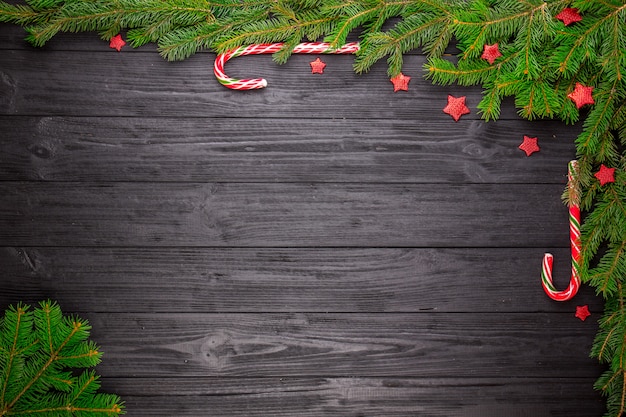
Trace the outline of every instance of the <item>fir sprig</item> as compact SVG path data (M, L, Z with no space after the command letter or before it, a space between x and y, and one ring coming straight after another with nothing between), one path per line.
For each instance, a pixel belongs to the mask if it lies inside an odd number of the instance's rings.
M424 67L428 79L437 84L480 85L485 92L478 106L484 120L498 119L503 97L513 97L520 116L528 119L555 118L571 124L583 117L582 131L575 141L581 189L580 206L586 214L582 227L581 278L606 300L605 312L591 354L611 368L597 381L596 388L607 395L608 416L622 416L626 409L626 313L624 304L626 273L626 65L626 0L616 0L212 0L28 0L21 6L0 1L0 22L12 22L27 28L29 42L40 46L59 32L96 31L106 40L124 29L134 47L153 41L167 60L184 59L201 50L220 52L250 43L285 42L285 47L273 57L277 62L285 62L296 44L304 40L324 40L338 47L353 34L360 36L361 47L355 60L354 71L365 72L380 60L386 59L390 77L401 73L405 53L420 48L429 57ZM594 104L579 109L569 97L578 84L593 88ZM616 168L614 183L601 185L594 176L601 164ZM566 8L575 8L582 17L581 21L568 26L555 17ZM497 45L501 54L491 62L483 58L485 45ZM460 50L456 57L443 56L449 45ZM22 365L11 362L9 373L17 372Z
M0 417L20 417L31 416L54 417L59 415L89 417L113 417L124 413L122 401L116 395L96 393L100 386L97 376L93 370L85 371L75 377L73 370L79 368L92 368L100 362L102 354L96 344L88 340L90 327L87 321L76 317L64 316L56 303L45 301L32 311L28 305L20 304L10 307L0 319Z
M609 366L609 370L603 373L593 386L607 396L607 416L622 416L626 411L626 345L624 341L626 337L626 320L623 287L620 283L616 290L618 296L610 298L606 303L604 315L599 322L600 329L594 341L591 354Z

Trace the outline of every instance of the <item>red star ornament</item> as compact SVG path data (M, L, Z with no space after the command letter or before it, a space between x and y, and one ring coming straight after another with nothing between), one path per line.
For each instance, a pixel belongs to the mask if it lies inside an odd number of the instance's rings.
M326 65L319 57L314 61L310 62L311 70L312 74L323 74Z
M586 321L584 320L592 314L589 312L588 305L584 305L582 306L577 306L575 316L581 320L582 321Z
M564 9L555 17L563 22L565 26L569 26L569 25L582 20L582 16L579 13L577 8L568 8L570 7Z
M393 84L394 88L394 92L401 91L399 90L408 91L408 85L411 78L410 76L407 76L401 73L396 76L390 79L390 80Z
M600 181L600 185L603 186L608 183L612 183L615 182L614 174L615 170L615 168L609 168L607 167L603 164L601 164L600 170L595 174L593 175Z
M497 58L502 56L502 55L499 50L498 43L496 43L492 45L484 45L484 49L483 53L481 57L482 58L486 60L491 64L493 64Z
M575 103L577 108L579 109L587 104L594 104L595 102L592 96L593 87L587 87L577 82L575 88L569 95L568 93L568 97Z
M537 142L538 142L538 138L536 137L532 138L525 135L522 144L520 144L518 148L522 150L526 153L527 156L529 156L535 152L538 152L540 149Z
M126 43L122 38L123 37L119 34L111 38L109 46L110 48L115 49L119 52L121 49Z
M457 123L462 115L471 113L469 109L465 104L466 96L456 97L448 94L448 101L446 106L444 107L443 112L449 114Z

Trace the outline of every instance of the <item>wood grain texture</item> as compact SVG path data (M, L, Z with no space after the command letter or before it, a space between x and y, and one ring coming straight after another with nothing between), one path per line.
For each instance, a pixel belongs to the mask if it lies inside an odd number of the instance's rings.
M567 209L560 201L562 185L526 185L522 184L490 185L309 184L129 183L28 183L1 182L0 188L0 241L9 246L248 246L261 247L284 246L299 247L366 246L389 247L482 247L497 246L513 247L568 246Z
M284 66L275 65L269 56L239 58L226 65L231 76L266 76L270 85L262 92L232 92L217 83L211 70L215 55L204 51L183 62L167 63L155 51L154 45L116 52L94 34L61 34L40 50L26 45L20 28L0 24L0 309L19 301L59 300L63 310L91 320L93 340L103 347L103 391L121 394L130 416L326 416L593 417L604 413L604 402L591 386L603 369L588 355L603 304L587 286L572 302L554 303L543 294L539 281L541 255L548 250L555 254L555 281L563 289L569 278L567 211L560 200L579 127L553 121L522 121L509 98L503 104L502 121L485 123L479 119L480 88L436 87L422 79L424 58L418 52L407 57L403 71L412 77L409 91L394 93L382 61L364 76L352 73L352 56L324 56L326 75L310 74L310 56L295 56ZM466 97L472 112L456 123L442 111L448 94ZM517 147L524 135L537 136L542 150L528 159ZM589 304L593 315L583 323L574 316L575 305Z
M602 369L588 354L597 325L591 321L582 323L570 314L476 313L445 314L423 313L389 313L345 314L332 313L230 314L170 313L102 313L85 315L93 326L92 337L102 348L105 360L98 367L102 376L183 377L189 376L270 377L324 376L345 377L560 377L598 377Z
M540 286L539 273L543 251L536 249L503 248L481 249L389 249L385 248L343 249L304 248L298 249L219 248L211 249L177 248L143 248L0 248L0 261L7 279L0 281L0 308L22 301L35 302L49 298L57 300L70 312L116 312L123 306L124 312L163 313L188 312L440 312L559 312L573 315L574 305L588 304L595 316L604 307L591 288L584 286L573 302L555 303L546 296ZM555 284L565 289L569 280L569 250L557 248L555 255Z
M323 57L328 65L322 77L310 72L311 56L295 55L284 65L275 65L269 56L252 56L240 58L226 64L231 77L264 76L268 81L268 88L258 91L231 91L216 82L212 69L214 54L198 54L182 62L168 63L155 53L126 54L113 51L109 53L15 50L9 50L0 54L0 115L119 116L228 118L253 117L257 118L364 119L414 119L453 122L442 110L447 103L447 95L465 96L472 113L464 116L458 124L468 124L479 118L476 107L482 97L479 87L435 86L422 78L423 56L406 56L405 67L414 69L409 91L394 93L386 71L386 63L379 61L368 74L356 75L352 68L353 57L340 55ZM511 100L503 100L501 119L519 120Z
M503 121L488 123L477 121L467 124L453 124L441 121L426 124L419 120L300 120L168 118L86 117L0 117L0 131L5 133L0 139L0 179L5 180L96 181L316 182L489 183L565 183L567 161L574 158L574 141L580 126L564 126L560 123L544 121L528 126L526 134L540 138L541 152L528 159L518 147L523 137L519 122Z
M130 416L199 416L203 415L279 417L294 416L377 416L404 417L408 416L469 417L499 416L516 417L585 417L602 415L603 405L600 396L590 388L592 380L584 378L408 378L199 378L168 379L164 385L162 379L146 378L103 378L103 390L114 389L124 397Z

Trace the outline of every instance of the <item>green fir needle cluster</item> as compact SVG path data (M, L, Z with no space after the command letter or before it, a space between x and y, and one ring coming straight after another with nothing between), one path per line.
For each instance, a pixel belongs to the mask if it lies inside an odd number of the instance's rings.
M0 417L22 417L29 416L48 417L71 416L90 417L114 417L123 414L123 404L117 395L97 393L100 386L97 375L91 369L76 375L73 370L79 368L90 368L99 363L102 354L94 343L88 340L90 327L87 321L72 316L64 316L57 304L47 301L33 309L23 304L9 307L0 321Z
M584 119L582 132L576 140L582 210L585 214L582 230L582 279L606 299L605 311L591 354L610 368L595 384L607 397L608 416L620 416L626 413L626 87L626 1L617 0L213 0L27 0L25 4L0 2L0 21L16 23L26 28L28 41L41 46L59 32L96 31L106 40L123 30L133 46L156 43L161 54L168 60L182 60L201 50L222 52L235 47L255 43L285 42L285 47L273 57L280 63L287 61L293 47L300 42L324 40L338 47L351 35L360 37L361 48L355 59L355 71L364 72L381 59L386 59L390 77L401 73L404 53L419 48L428 56L424 75L435 84L481 85L485 94L478 107L485 120L498 119L503 98L512 96L521 116L528 119L552 118L571 123ZM593 88L594 104L578 109L568 96L578 84ZM615 182L603 185L593 176L602 164L615 169ZM583 20L567 25L555 17L566 8L576 8ZM491 62L482 57L485 45L497 45L501 55ZM459 52L454 59L444 56L444 50L454 45Z

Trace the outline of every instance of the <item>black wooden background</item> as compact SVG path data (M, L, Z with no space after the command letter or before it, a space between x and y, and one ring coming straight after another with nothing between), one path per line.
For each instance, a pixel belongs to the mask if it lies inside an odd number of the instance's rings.
M477 114L480 88L436 87L422 79L423 55L408 55L403 71L412 77L409 91L394 93L383 61L364 76L352 73L352 56L322 56L327 65L324 75L312 74L308 63L316 56L294 56L284 67L273 64L269 56L241 57L226 65L233 77L265 76L270 84L264 91L234 92L219 85L212 74L213 54L202 52L183 62L167 63L152 46L116 52L94 34L62 35L40 50L26 45L21 28L1 25L0 40L0 309L19 301L57 300L63 309L91 320L93 338L106 353L97 370L103 377L103 390L123 396L129 416L602 416L603 398L591 387L603 368L588 356L603 304L587 287L572 301L560 304L545 297L538 280L543 252L554 252L556 285L564 289L569 279L567 208L561 203L568 161L574 157L573 141L581 128L551 121L528 122L517 117L512 101L505 102L500 121L484 123ZM442 111L448 94L465 95L472 112L456 123ZM518 147L524 135L537 136L542 150L528 158ZM583 323L574 316L576 305L589 304L593 316Z

